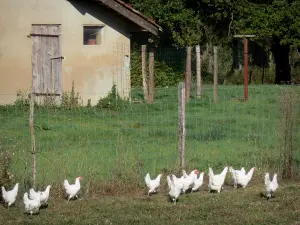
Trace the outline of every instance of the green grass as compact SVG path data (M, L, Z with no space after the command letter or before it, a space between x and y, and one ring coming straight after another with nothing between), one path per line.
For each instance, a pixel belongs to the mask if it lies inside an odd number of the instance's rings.
M157 89L155 93L155 103L151 105L143 103L131 104L127 108L117 112L97 109L93 107L87 108L76 108L71 110L54 108L35 107L35 128L37 152L37 187L43 187L49 184L53 184L51 204L48 209L42 210L40 216L31 218L22 215L23 206L21 201L10 211L0 208L0 215L10 224L84 224L111 224L174 224L182 222L188 224L291 224L296 221L296 216L300 209L296 207L300 200L299 189L293 184L287 184L279 192L278 197L270 203L259 197L259 192L263 190L262 183L262 176L265 171L281 173L280 146L280 110L279 95L281 86L249 86L249 103L243 103L243 86L220 86L218 91L219 95L219 104L213 104L213 89L205 86L203 95L200 100L195 98L193 88L191 99L186 107L186 160L187 170L194 168L207 172L209 166L219 171L226 165L251 167L257 166L257 184L244 191L226 191L218 195L209 195L205 191L181 197L182 201L175 207L166 201L166 192L149 198L139 194L144 186L143 178L148 171L152 174L178 172L179 165L177 141L178 129L177 87ZM15 106L0 106L0 147L11 152L12 160L11 171L15 176L11 183L20 182L20 193L29 188L31 157L30 151L31 147L28 124L29 108L21 105ZM74 180L79 175L83 176L82 189L83 200L66 204L63 198L62 184L64 179ZM295 167L295 174L299 175L300 156L299 131L296 138ZM143 101L142 90L134 89L132 93L133 100ZM275 214L280 212L280 216Z
M143 177L146 172L155 173L162 171L175 171L178 167L177 132L178 119L177 98L177 88L157 89L155 96L156 100L153 105L143 104L133 104L119 112L107 111L94 108L81 108L69 110L50 108L35 108L35 125L37 152L37 174L39 183L60 182L65 178L73 178L79 175L93 177L98 180L112 180L132 174ZM243 103L243 88L239 86L219 86L219 104L213 104L212 88L206 88L200 101L195 99L193 95L186 108L186 125L187 129L186 148L186 162L188 169L196 167L206 170L208 166L219 167L229 164L236 166L250 166L255 165L260 168L269 168L278 169L278 129L280 120L279 109L279 86L249 86L249 100L247 104ZM0 123L1 143L4 147L14 153L13 158L12 172L19 178L24 176L25 161L30 165L30 136L28 126L28 108L2 107ZM142 99L141 91L135 90L133 94L133 99ZM120 174L116 174L116 168L122 166ZM143 165L139 174L138 165L140 161ZM29 176L30 172L28 166L25 176Z
M82 108L71 110L67 110L48 108L36 108L35 113L35 124L37 151L37 161L38 181L48 182L61 181L66 177L74 178L79 175L86 176L88 175L100 180L114 179L119 177L114 173L117 167L122 166L122 173L138 173L138 163L143 162L141 177L147 172L156 173L162 170L172 171L178 167L177 136L178 112L176 87L166 89L158 89L155 94L156 101L153 105L143 104L133 104L120 112L102 111L96 108ZM190 169L194 167L205 169L209 166L219 167L228 164L238 166L245 165L278 169L278 129L280 120L279 109L279 86L249 86L249 100L247 104L243 103L243 90L241 86L221 86L219 90L219 103L214 105L212 97L212 89L205 89L201 100L196 100L193 96L187 106L186 119L187 134L186 147L187 167ZM30 137L28 127L28 108L3 107L1 111L0 128L2 145L14 153L12 169L14 174L18 177L24 177L24 170L26 160L30 165ZM141 92L137 90L132 94L134 99L142 97ZM27 176L30 171L26 171Z

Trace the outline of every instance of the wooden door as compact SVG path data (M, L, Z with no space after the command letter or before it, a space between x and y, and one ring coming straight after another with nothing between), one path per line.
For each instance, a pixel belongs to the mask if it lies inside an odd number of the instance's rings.
M32 25L31 37L33 41L32 50L32 89L33 93L37 96L42 96L37 98L39 103L44 102L50 98L56 102L61 98L62 92L62 63L61 48L60 39L61 29L60 25Z

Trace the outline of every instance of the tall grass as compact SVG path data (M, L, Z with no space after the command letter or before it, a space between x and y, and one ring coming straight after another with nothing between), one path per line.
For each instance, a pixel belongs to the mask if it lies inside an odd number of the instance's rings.
M151 105L147 104L132 104L117 111L112 111L95 107L81 107L70 109L51 107L36 107L35 112L35 122L37 154L37 184L42 185L55 182L61 182L66 178L71 180L80 175L92 182L110 180L139 184L147 172L153 173L177 171L179 164L177 144L177 87L155 89L155 103ZM256 166L262 172L269 169L278 172L280 159L279 140L280 111L279 86L249 86L249 103L243 103L243 86L220 86L219 92L219 103L214 105L212 88L207 86L204 90L203 97L199 100L195 98L193 88L191 99L186 108L187 139L186 144L186 164L188 170L196 167L200 170L207 171L208 166L219 168L229 164L238 167L242 166L249 167ZM1 106L0 129L1 134L0 142L3 147L8 147L12 153L12 171L18 179L27 179L31 175L28 169L24 177L25 162L30 163L30 138L28 124L29 109L25 106ZM144 99L142 90L134 89L132 93L132 98L138 100ZM300 154L295 150L295 170L299 169Z

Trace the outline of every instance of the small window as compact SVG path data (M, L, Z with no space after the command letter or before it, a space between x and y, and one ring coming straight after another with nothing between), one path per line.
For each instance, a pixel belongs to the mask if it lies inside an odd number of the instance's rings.
M83 44L86 45L100 45L102 41L102 32L103 26L84 26L83 29Z

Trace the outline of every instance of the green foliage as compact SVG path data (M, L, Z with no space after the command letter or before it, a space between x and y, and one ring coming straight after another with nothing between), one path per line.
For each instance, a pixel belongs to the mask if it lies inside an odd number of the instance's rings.
M159 56L156 56L155 59L155 86L157 87L161 87L172 86L177 85L180 80L184 78L182 73L178 72L176 72L174 68L168 65L167 64L164 60L160 60ZM131 54L131 85L134 87L141 87L142 85L142 77L141 58L141 54L139 49L138 46L135 46L132 51ZM147 79L149 79L149 67L147 67ZM182 60L182 58L179 59ZM169 53L164 53L167 54Z
M243 12L240 17L235 20L233 25L236 29L242 33L247 34L253 34L257 35L256 39L260 40L271 39L275 37L279 38L281 40L281 44L284 44L296 46L300 46L299 36L300 26L300 19L299 15L300 7L300 1L292 1L278 0L276 1L268 1L262 4L259 2L252 2L248 1L247 7L244 7Z
M142 12L146 15L154 19L162 26L164 30L164 34L162 36L162 40L171 40L171 44L175 46L188 46L200 43L202 36L202 27L200 21L200 14L192 8L187 7L188 1L184 0L131 0L127 2L129 2L138 10Z
M131 73L130 71L131 79L131 86L134 87L141 87L142 85L142 75L141 58L141 51L136 47L137 48L133 48L133 49L131 52Z
M17 93L17 98L14 103L15 106L25 108L29 107L30 103L29 95L29 91L22 90L18 90Z
M81 106L81 96L80 98L78 91L76 94L75 90L74 81L72 83L72 88L70 92L67 91L63 92L61 105L63 108L70 109L76 108Z
M114 111L119 111L128 107L129 103L128 100L125 100L121 98L117 92L116 86L114 83L111 90L106 97L103 98L98 101L97 106L98 107L102 109L106 109Z
M0 187L8 185L13 177L13 176L10 171L11 167L11 157L10 153L6 150L4 148L1 144L2 144L0 141Z
M184 79L184 78L183 74L178 73L174 72L174 70L163 61L162 62L156 61L155 62L155 86L158 87L164 87L177 85L180 80Z
M199 14L195 14L195 11L191 9L181 9L178 13L171 15L170 16L165 22L168 28L171 31L172 37L174 41L174 45L179 47L190 46L195 45L201 42L202 34L203 33L201 25L200 18Z

